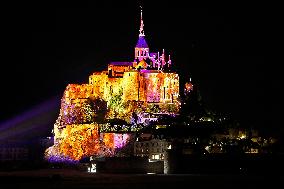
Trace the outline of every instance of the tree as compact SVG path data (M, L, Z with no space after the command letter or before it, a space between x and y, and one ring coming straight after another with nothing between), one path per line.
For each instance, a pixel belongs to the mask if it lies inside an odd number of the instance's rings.
M94 112L94 120L97 122L101 122L105 120L108 110L107 109L107 102L102 99L98 98L90 98L90 104Z
M196 86L195 89L190 92L191 93L186 93L182 104L181 110L181 114L184 118L185 117L195 120L199 120L202 117L207 115L202 99L199 89Z
M69 157L75 160L79 160L84 157L91 156L113 156L114 154L113 133L109 133L104 135L103 139L101 142L98 130L98 124L83 124L79 125L69 125L65 128L63 136L64 136L60 142L59 146L59 150L65 157Z

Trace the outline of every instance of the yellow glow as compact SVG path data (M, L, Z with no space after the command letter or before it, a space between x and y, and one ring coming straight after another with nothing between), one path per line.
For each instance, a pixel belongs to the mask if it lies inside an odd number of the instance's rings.
M243 139L247 138L246 137L246 136L247 135L243 134L238 138Z

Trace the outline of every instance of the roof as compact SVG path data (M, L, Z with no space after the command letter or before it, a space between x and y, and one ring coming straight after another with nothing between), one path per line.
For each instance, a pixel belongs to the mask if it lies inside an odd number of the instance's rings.
M136 47L141 48L148 48L148 45L144 37L145 36L139 36L139 38L137 42Z
M133 64L133 62L110 62L110 65L119 66L132 66Z
M155 57L157 57L157 53L155 53L151 52L150 55L150 57L153 57L155 54Z
M138 67L143 68L145 68L143 69L147 68L147 64L145 60L143 59L137 64L136 68L140 68Z
M161 73L161 71L159 70L142 70L139 72L146 73Z

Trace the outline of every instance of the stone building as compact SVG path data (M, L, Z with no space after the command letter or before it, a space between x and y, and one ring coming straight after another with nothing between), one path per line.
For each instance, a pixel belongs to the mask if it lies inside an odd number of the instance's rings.
M148 157L149 159L149 161L154 161L163 160L164 158L164 153L165 153L167 149L171 148L171 142L167 141L166 139L162 139L154 138L155 139L136 141L134 143L134 156L144 157Z

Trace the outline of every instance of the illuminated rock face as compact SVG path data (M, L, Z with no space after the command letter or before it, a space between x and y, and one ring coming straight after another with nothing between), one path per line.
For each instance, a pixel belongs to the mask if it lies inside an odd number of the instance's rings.
M169 55L166 61L164 49L161 53L150 53L148 45L145 38L143 27L142 12L141 13L141 22L139 38L135 50L134 62L112 62L108 64L107 70L100 72L95 72L89 76L89 84L68 84L61 100L61 107L58 119L54 125L54 133L55 145L46 150L46 158L52 160L60 159L67 160L77 160L87 156L111 156L115 155L117 151L125 146L131 139L131 134L100 133L98 121L118 118L130 123L133 118L133 113L141 115L145 112L165 113L178 114L180 105L179 100L179 75L171 71L172 63ZM155 110L152 109L155 105Z
M99 133L99 125L95 123L89 124L74 124L68 125L63 129L57 130L57 135L58 139L59 139L55 145L46 150L46 158L51 161L58 162L62 161L73 160L77 161L84 157L95 156L103 157L112 156L127 144L130 140L132 136L131 134L105 133Z

